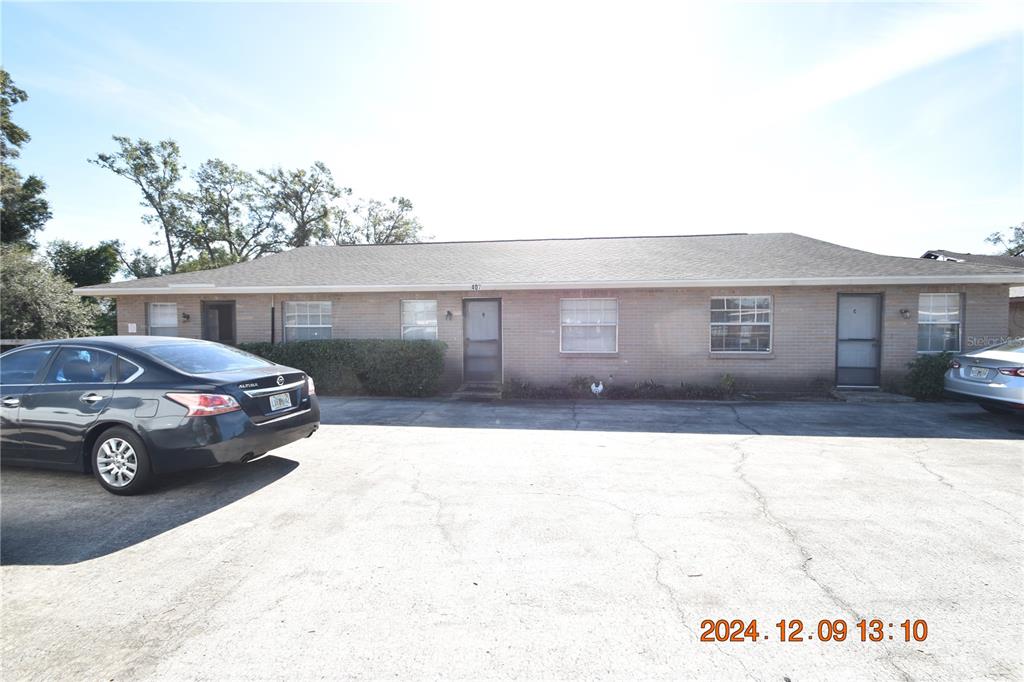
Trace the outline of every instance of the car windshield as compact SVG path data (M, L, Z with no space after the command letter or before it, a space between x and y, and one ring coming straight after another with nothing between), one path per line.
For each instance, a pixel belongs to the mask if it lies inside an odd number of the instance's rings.
M988 351L993 351L1011 353L1020 353L1024 354L1024 338L1018 338L1006 342L986 349Z
M187 343L189 344L162 344L150 346L141 350L181 371L193 374L202 374L273 366L272 363L256 356L234 348L213 344Z

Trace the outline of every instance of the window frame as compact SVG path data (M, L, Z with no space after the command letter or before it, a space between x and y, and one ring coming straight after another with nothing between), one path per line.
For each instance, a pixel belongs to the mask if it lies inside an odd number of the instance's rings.
M563 354L588 355L613 355L619 353L620 300L618 297L571 297L569 298L560 298L558 311L559 323L559 352ZM582 301L580 300L595 301L611 301L615 302L616 320L615 324L567 324L563 322L563 304L567 301ZM563 331L566 326L575 327L602 327L615 326L615 345L613 350L565 350L564 345L564 335Z
M57 348L57 352L52 354L44 372L41 376L37 376L37 385L54 386L95 385L117 384L117 371L119 355L113 350L74 344L62 344ZM61 353L66 350L84 350L96 353L104 353L113 357L107 371L105 380L84 382L70 381L59 382L47 380L54 369L54 364Z
M434 338L425 340L430 340L435 341L439 340L438 299L401 299L399 307L399 316L400 338L406 340L406 328L427 328L432 327L434 330ZM407 325L404 320L404 307L406 303L421 303L424 302L430 302L434 303L434 321L432 325L416 324Z
M282 302L282 343L289 343L304 340L302 339L288 339L288 329L311 328L326 328L330 330L330 335L325 339L333 339L334 317L334 301L329 300L287 300ZM305 324L288 324L288 305L303 304L307 305L312 303L321 304L326 304L330 307L327 314L330 324L326 325L320 324L315 325ZM324 313L320 313L321 321ZM310 314L307 307L306 315Z
M181 337L178 333L180 320L178 306L178 302L154 301L148 301L146 311L146 327L147 335L154 336L166 336ZM174 318L175 322L174 327L175 335L159 334L152 334L154 327L161 329L169 329L170 327L163 325L152 325L153 313L153 306L174 306Z
M144 368L138 363L119 354L116 360L116 371L114 374L115 383L122 384L127 384L132 382L144 373ZM127 364L135 367L135 371L125 380L120 380L121 368L122 364Z
M3 355L8 358L18 353L29 351L33 351L48 350L49 352L41 365L32 377L33 381L29 383L4 383L0 384L4 386L33 386L40 385L49 371L49 367L61 346L57 345L46 346L30 345L26 345L19 348L13 349Z
M963 329L965 314L965 295L961 292L918 292L916 329L918 338L916 345L916 354L931 355L945 353L963 353ZM958 319L956 323L947 322L922 322L920 314L921 308L921 300L922 296L956 296L958 303ZM956 324L957 328L957 350L921 350L919 346L919 334L921 326L951 325Z
M774 341L774 296L770 294L729 294L727 295L713 295L709 297L708 315L709 345L709 353L718 355L739 354L747 356L766 356L771 355L775 352ZM768 298L768 313L769 319L767 323L759 322L712 322L711 317L712 310L711 302L716 299L729 299L732 298ZM767 326L769 331L768 344L768 350L715 350L713 346L714 336L711 329L716 326L745 326Z

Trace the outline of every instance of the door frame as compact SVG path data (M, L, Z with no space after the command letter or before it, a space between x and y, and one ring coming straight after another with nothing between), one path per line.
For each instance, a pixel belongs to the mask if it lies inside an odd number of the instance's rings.
M836 387L855 388L880 388L881 382L881 368L883 355L884 319L884 313L885 299L884 292L837 292L836 299L835 343L834 370L834 383ZM843 296L874 296L878 302L877 314L878 318L877 360L875 371L874 383L861 385L838 384L839 364L838 356L840 339L839 334L840 310L840 301Z
M463 324L462 335L463 344L462 365L462 384L467 383L466 374L466 359L467 345L465 341L467 337L466 326L468 303L477 301L482 302L493 301L498 303L498 356L499 368L497 382L502 384L504 380L504 350L503 335L504 331L503 320L503 310L502 299L499 297L466 297L462 299L462 320Z
M233 334L231 339L228 343L235 346L238 337L237 324L237 308L235 300L201 300L201 319L200 339L211 340L206 338L207 326L207 310L210 305L221 306L230 305L231 309L232 325ZM223 342L220 338L215 342Z

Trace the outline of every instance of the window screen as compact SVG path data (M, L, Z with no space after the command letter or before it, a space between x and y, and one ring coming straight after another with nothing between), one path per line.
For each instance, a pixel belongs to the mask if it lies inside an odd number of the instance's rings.
M561 304L561 352L585 352L606 353L617 352L618 328L618 301L614 299L562 299Z

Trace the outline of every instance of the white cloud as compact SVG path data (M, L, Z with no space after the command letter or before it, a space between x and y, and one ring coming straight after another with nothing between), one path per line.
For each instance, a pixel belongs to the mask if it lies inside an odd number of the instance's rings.
M1006 3L976 3L968 5L940 5L929 15L913 14L889 28L877 38L836 59L825 62L752 95L739 97L739 102L756 111L763 124L788 120L869 90L901 76L1021 31L1022 14L1021 5Z

